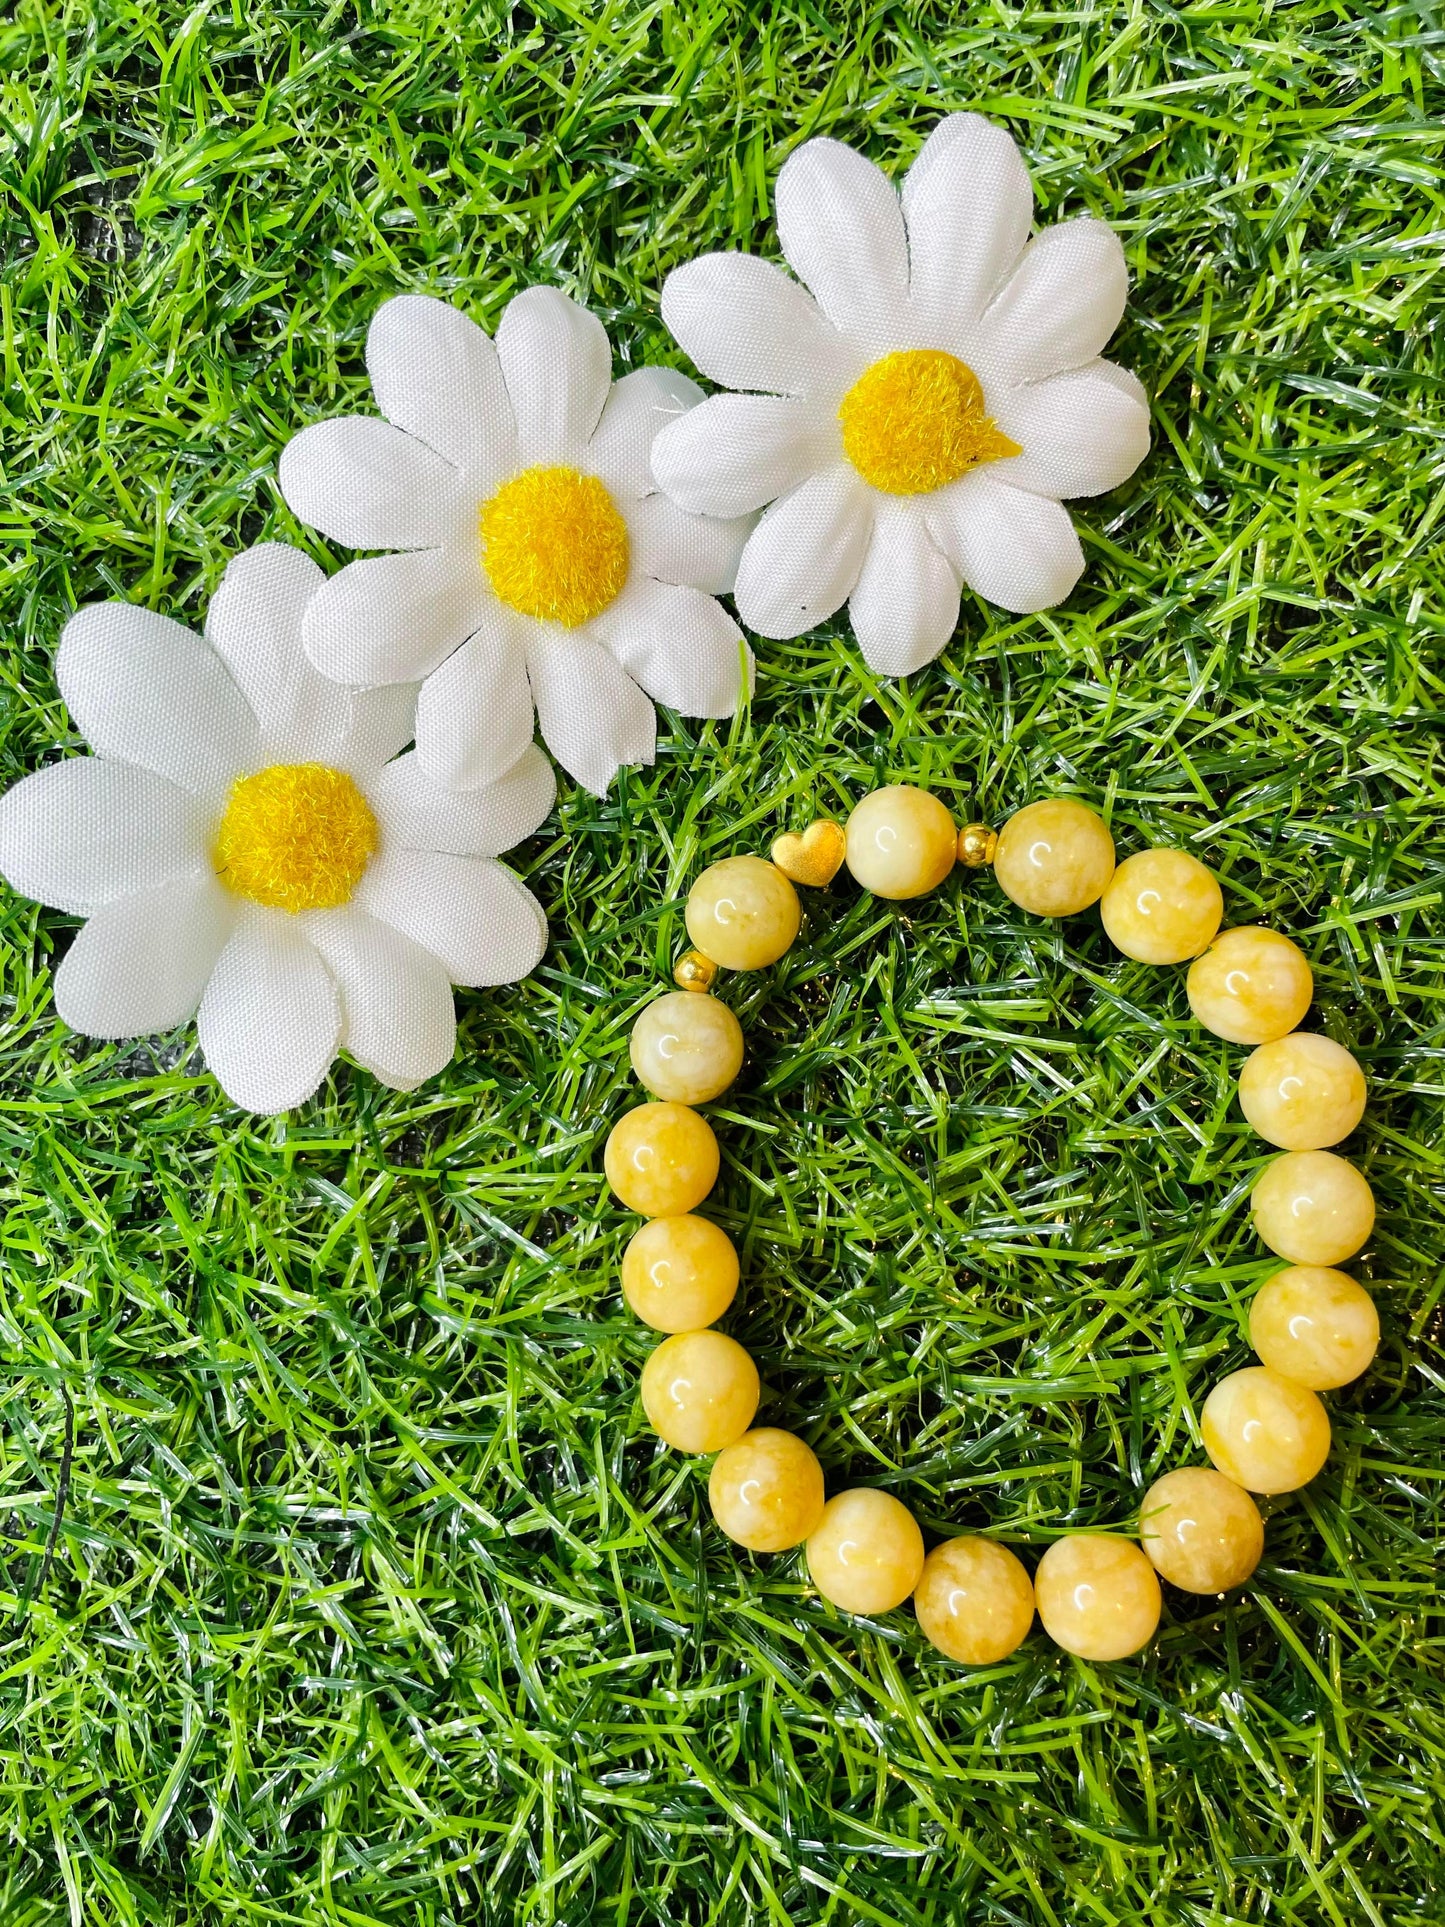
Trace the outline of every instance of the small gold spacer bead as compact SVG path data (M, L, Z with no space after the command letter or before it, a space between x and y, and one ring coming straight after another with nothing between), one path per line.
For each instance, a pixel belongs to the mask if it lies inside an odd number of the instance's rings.
M705 993L710 990L718 974L718 966L700 951L693 949L687 952L678 960L673 973L675 983L685 992Z
M959 831L957 845L957 861L966 867L977 868L988 866L993 862L998 841L998 831L983 823L969 823Z

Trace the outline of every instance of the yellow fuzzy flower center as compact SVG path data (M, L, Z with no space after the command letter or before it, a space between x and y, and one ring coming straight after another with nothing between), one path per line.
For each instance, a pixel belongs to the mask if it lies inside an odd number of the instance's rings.
M942 488L978 465L1021 453L1019 446L997 428L986 411L982 386L972 370L954 356L936 349L893 352L871 365L844 396L839 412L845 452L863 479L882 492L916 495Z
M238 897L290 912L337 907L349 901L380 841L376 818L350 775L324 765L274 765L238 780L232 785L214 849L214 866L223 883Z
M484 566L498 599L525 615L574 628L601 613L622 590L629 571L628 528L602 481L565 465L529 468L508 481L484 504L480 516Z

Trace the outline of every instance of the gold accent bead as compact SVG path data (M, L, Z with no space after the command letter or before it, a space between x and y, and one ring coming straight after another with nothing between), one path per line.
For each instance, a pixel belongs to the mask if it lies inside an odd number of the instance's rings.
M816 888L826 887L837 873L846 856L846 834L842 825L831 819L821 818L813 821L801 835L784 833L774 840L770 852L773 863L794 883Z
M673 980L682 990L697 993L705 993L710 990L718 974L718 965L695 948L687 952L678 960L673 972Z
M997 831L983 823L969 823L959 831L957 843L957 862L969 868L981 868L992 864L998 841Z

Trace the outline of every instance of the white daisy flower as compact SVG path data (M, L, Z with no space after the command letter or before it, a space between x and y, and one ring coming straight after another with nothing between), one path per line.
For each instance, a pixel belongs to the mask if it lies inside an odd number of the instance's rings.
M1061 499L1109 491L1135 470L1149 447L1148 401L1136 377L1098 356L1122 316L1128 279L1120 243L1106 224L1089 218L1061 223L1029 240L1033 195L1021 156L1006 131L975 115L953 115L935 127L897 193L879 168L832 139L809 140L784 164L774 207L783 255L810 292L772 264L746 255L708 255L674 270L663 287L662 315L700 370L737 394L717 395L661 431L652 454L655 477L680 508L731 518L773 503L748 540L736 575L735 600L743 622L768 637L796 637L848 603L864 657L880 673L903 676L937 656L957 626L961 582L1011 612L1035 612L1063 599L1083 571L1082 548Z
M380 307L367 334L366 360L383 418L341 417L303 429L281 453L280 486L293 512L331 539L354 548L401 551L345 565L308 608L304 634L310 658L326 676L357 686L421 680L415 743L423 767L435 780L463 789L495 780L532 742L534 704L546 745L579 783L602 795L620 765L654 760L656 720L651 698L690 716L725 717L736 709L749 656L738 627L713 597L730 589L750 521L693 517L655 490L649 455L657 429L702 399L697 385L670 369L642 368L612 383L610 341L598 320L555 288L533 287L508 303L494 340L458 310L428 296L398 296Z
M87 918L55 972L55 1006L71 1028L93 1037L124 1038L167 1032L195 1015L207 1063L232 1101L261 1114L288 1110L314 1093L340 1049L392 1088L410 1089L447 1065L456 1039L451 986L515 982L536 966L546 944L546 919L532 894L495 856L535 830L551 808L556 787L547 759L530 747L498 783L462 796L440 789L404 747L413 733L414 687L353 695L317 674L301 648L302 613L326 578L310 557L273 543L235 557L210 605L204 641L176 621L121 601L85 606L64 627L56 676L72 718L96 754L62 761L22 780L0 798L0 872L18 893Z

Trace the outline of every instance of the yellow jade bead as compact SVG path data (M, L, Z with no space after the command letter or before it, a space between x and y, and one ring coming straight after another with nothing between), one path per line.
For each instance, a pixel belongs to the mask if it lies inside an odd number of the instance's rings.
M1138 1652L1154 1636L1161 1610L1161 1593L1156 1571L1139 1547L1122 1537L1086 1534L1057 1541L1045 1551L1034 1576L1035 1599L1040 1619L1050 1637L1067 1651L1090 1661L1117 1660Z
M1314 1391L1339 1388L1359 1377L1372 1361L1379 1344L1379 1318L1372 1298L1355 1280L1337 1269L1298 1265L1275 1274L1260 1288L1250 1309L1249 1340L1265 1366Z
M1081 803L1064 798L1039 801L1017 812L1001 829L994 855L994 874L1005 894L1020 908L1042 917L1064 917L1081 911L1100 899L1114 871L1114 842L1100 817Z
M641 1399L650 1424L665 1443L688 1454L706 1454L720 1451L740 1440L751 1424L760 1398L760 1380L752 1358L734 1339L710 1329L670 1335L649 1355L641 1377Z
M846 826L846 863L857 883L873 894L889 900L914 899L930 892L949 876L957 859L957 831L949 812L935 796L914 786L893 784L867 794L853 809Z
M1366 1104L1366 1079L1357 1061L1347 1049L1319 1033L1298 1031L1258 1047L1245 1062L1239 1078L1239 1100L1243 1113L1254 1130L1269 1143L1290 1151L1316 1150L1338 1144L1358 1126Z
M604 1152L604 1168L611 1188L626 1206L648 1218L671 1217L689 1212L713 1190L720 1162L716 1137L705 1119L687 1107L670 1103L649 1103L635 1107L617 1122L607 1140Z
M1207 1455L1223 1475L1252 1493L1275 1494L1293 1491L1309 1483L1323 1466L1330 1447L1331 1427L1325 1408L1314 1392L1266 1367L1249 1367L1225 1377L1210 1393L1201 1412L1201 1435Z
M1302 952L1289 938L1261 926L1241 926L1224 931L1191 967L1187 979L1187 995L1195 1017L1208 1031L1231 1042L1252 1045L1268 1044L1294 1030L1305 1015L1313 995L1312 971Z
M1221 888L1210 870L1189 853L1178 849L1154 848L1133 854L1116 868L1103 893L1099 909L1106 932L1117 949L1130 958L1153 965L1176 964L1198 956L1216 935L1224 911Z
M716 998L704 993L679 990L658 996L640 1012L632 1029L629 1051L632 1068L639 1081L660 1100L692 1106L715 1099L733 1083L741 1067L744 1047L742 1030L734 1013Z
M762 969L778 960L792 944L800 928L801 908L792 882L775 864L754 855L740 855L713 863L693 884L685 908L685 922L690 940L703 955L726 969L741 971Z
M704 1329L720 1318L734 1299L739 1279L739 1259L731 1241L718 1225L694 1215L654 1218L637 1231L624 1253L621 1270L624 1296L634 1313L646 1324L667 1334Z
M709 1476L709 1500L715 1521L729 1538L755 1552L781 1552L803 1543L816 1529L824 1512L824 1478L818 1459L804 1441L779 1428L754 1428L719 1454Z
M1140 1539L1144 1551L1162 1577L1183 1590L1199 1594L1221 1593L1244 1583L1255 1570L1264 1549L1264 1528L1257 1506L1243 1488L1217 1470L1198 1466L1175 1470L1156 1480L1146 1493L1140 1511Z
M1288 1152L1270 1164L1253 1186L1251 1203L1257 1234L1271 1250L1294 1265L1333 1266L1357 1253L1369 1238L1375 1219L1374 1197L1365 1178L1347 1161L1329 1151Z
M867 1616L889 1611L900 1605L917 1587L925 1563L922 1534L910 1511L892 1495L875 1489L857 1488L838 1494L826 1504L820 1522L806 1542L809 1573L818 1591L843 1611Z
M1034 1588L1025 1567L1009 1549L984 1537L964 1536L943 1543L929 1552L913 1599L920 1628L935 1647L950 1658L971 1665L989 1665L1009 1656L1029 1633L1034 1614Z

